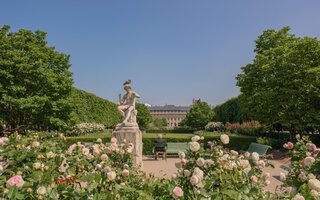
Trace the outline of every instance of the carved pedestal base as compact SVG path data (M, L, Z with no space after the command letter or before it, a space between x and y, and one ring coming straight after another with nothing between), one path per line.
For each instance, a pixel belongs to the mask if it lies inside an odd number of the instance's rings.
M132 154L133 154L137 155L133 157L133 164L136 166L140 166L140 169L142 169L142 133L137 125L129 126L127 124L125 125L119 126L113 131L112 136L116 138L118 142L119 143L120 143L125 139L128 143L132 143L134 144L134 148L132 152Z

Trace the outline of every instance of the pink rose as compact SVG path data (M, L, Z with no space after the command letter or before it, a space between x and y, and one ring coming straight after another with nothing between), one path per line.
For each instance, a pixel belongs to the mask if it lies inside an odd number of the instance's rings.
M109 154L112 152L111 148L107 147L105 150L106 153Z
M230 154L236 155L234 156L238 155L238 152L233 150L229 151L232 153Z
M320 150L320 149L315 149L314 152L315 154L319 154L318 153Z
M288 148L288 144L286 142L284 145L283 143L283 148Z
M181 162L182 165L184 165L188 162L184 159L182 159Z
M24 183L24 181L20 175L16 175L18 176L14 176L10 178L7 182L7 186L9 187L13 186L22 187Z
M293 143L289 142L287 143L288 149L293 149L294 146Z
M114 137L111 138L111 143L117 143L117 139Z
M257 183L258 179L256 176L252 176L251 179L251 180L253 183Z
M315 144L311 144L309 147L309 150L312 151L316 150L316 145Z
M99 153L100 153L98 149L94 149L93 152L94 157L95 156L99 155Z
M124 154L125 152L122 148L120 151L120 154Z
M176 187L173 189L173 193L174 197L182 197L183 195L183 191L180 187Z
M291 193L292 189L292 187L286 187L284 188L285 192L290 193Z

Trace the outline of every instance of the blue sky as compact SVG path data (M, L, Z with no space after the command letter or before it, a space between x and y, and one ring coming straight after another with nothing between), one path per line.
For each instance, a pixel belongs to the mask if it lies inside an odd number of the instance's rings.
M240 67L250 63L254 57L253 50L255 46L254 42L264 29L279 29L284 26L291 26L291 32L299 36L320 37L320 1L316 0L301 1L293 0L270 0L266 1L248 0L219 1L207 0L141 0L83 1L79 0L27 1L6 0L1 2L0 25L9 24L12 32L19 29L42 30L47 32L47 39L50 46L55 46L58 51L71 54L71 58L74 86L115 102L120 92L124 93L122 85L127 79L132 79L133 90L139 93L142 97L140 101L144 103L163 104L190 105L193 98L199 98L213 105L222 103L226 100L239 94L235 78L241 71Z

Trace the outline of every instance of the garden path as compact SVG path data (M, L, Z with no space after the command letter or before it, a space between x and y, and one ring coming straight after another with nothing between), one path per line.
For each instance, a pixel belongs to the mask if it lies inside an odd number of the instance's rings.
M143 171L144 171L148 174L154 174L155 177L164 178L170 178L176 171L177 173L177 169L175 166L175 162L180 160L178 159L180 158L167 158L167 160L162 160L162 158L155 160L153 156L144 156L143 159ZM264 168L263 171L265 172L269 172L271 176L272 177L268 179L271 183L269 185L265 187L266 190L272 192L270 193L275 193L276 188L280 186L282 183L279 176L281 172L285 172L285 170L281 169L280 166L286 164L288 164L289 160L288 158L284 158L286 159L276 160L271 160L271 163L276 167L274 168Z

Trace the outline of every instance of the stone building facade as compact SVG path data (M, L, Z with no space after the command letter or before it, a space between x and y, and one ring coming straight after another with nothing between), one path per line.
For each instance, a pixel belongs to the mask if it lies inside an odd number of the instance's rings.
M166 105L162 106L149 106L148 108L152 116L152 118L164 118L168 121L167 122L168 127L176 127L180 126L180 122L184 119L192 106L181 106L169 105ZM200 99L198 100L193 99L193 105L194 105L200 102Z
M154 106L148 107L152 116L152 118L165 118L167 121L168 127L177 127L181 124L180 123L185 117L187 113L190 110L191 106L178 106L170 105L166 105L164 106Z

